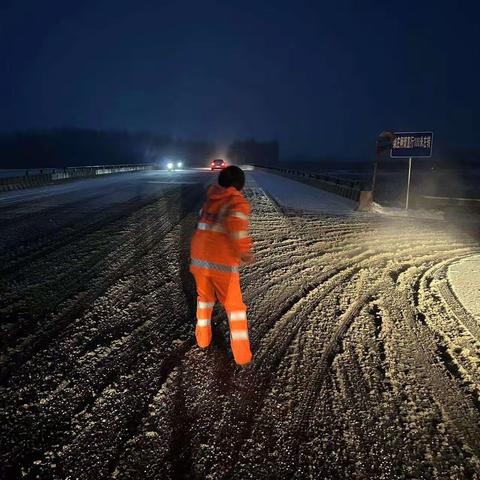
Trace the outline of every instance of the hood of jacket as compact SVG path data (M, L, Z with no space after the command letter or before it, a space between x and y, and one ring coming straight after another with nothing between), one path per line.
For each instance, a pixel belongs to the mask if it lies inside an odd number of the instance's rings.
M223 198L227 198L233 196L242 196L242 193L234 187L230 187L226 188L216 184L209 187L207 194L208 199L213 200L218 200Z

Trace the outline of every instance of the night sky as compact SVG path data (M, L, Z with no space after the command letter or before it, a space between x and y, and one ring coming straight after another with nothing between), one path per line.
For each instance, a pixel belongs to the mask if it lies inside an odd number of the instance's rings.
M0 130L70 126L101 128L146 129L183 138L211 139L225 144L234 138L279 139L282 157L299 153L363 158L372 154L377 134L384 129L409 130L434 130L437 143L454 146L480 145L480 79L479 2L427 1L407 1L385 2L360 0L312 1L164 1L158 0L10 1L0 0L0 111Z

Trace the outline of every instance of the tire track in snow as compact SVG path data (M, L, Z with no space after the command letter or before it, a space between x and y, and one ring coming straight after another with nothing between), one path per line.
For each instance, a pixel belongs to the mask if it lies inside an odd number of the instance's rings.
M474 435L458 417L448 421L453 427L445 433L428 430L428 422L419 422L420 434L412 431L403 411L415 398L432 399L440 406L431 409L432 416L441 407L451 419L457 401L468 398L459 408L459 417L470 411L469 422L480 419L459 379L452 379L437 350L438 336L423 333L429 323L435 321L437 303L425 305L415 297L427 270L448 259L465 253L474 243L435 226L409 220L381 220L293 214L281 215L261 189L250 186L247 192L253 201L252 231L258 240L258 263L242 275L249 311L255 358L253 364L244 370L234 368L228 349L228 333L223 314L215 316L214 344L208 352L193 348L193 324L181 326L181 339L191 343L171 345L178 322L167 323L175 302L157 303L162 310L156 327L147 316L138 323L139 331L127 328L130 312L114 322L118 330L111 339L122 340L118 365L113 364L116 351L103 355L102 335L107 335L108 326L103 324L96 334L89 333L96 317L81 316L67 333L54 335L66 347L75 334L88 336L75 353L86 367L77 369L93 379L98 388L96 397L73 415L61 404L65 389L52 390L38 383L49 402L55 403L66 420L73 419L72 428L51 437L58 442L53 454L27 471L44 475L56 461L58 478L68 474L93 478L253 478L289 477L308 478L368 478L418 478L424 466L431 478L441 479L435 468L453 478L467 478L476 473L467 451ZM446 441L446 459L416 458L416 451L429 454L429 438L434 446ZM405 438L398 456L396 443L389 444L387 433L382 446L368 435L379 434L391 426L397 439ZM121 288L105 291L101 298L111 303L110 316L117 296L133 287L124 277ZM455 392L445 401L434 390L453 383ZM379 455L398 465L385 465L382 459L372 459L371 465L364 465L370 449L374 456L381 447ZM169 286L172 297L181 299L182 291L173 281ZM423 377L430 373L424 362L437 362L432 381ZM428 355L416 353L418 339L427 344ZM163 257L148 255L144 260L160 266ZM102 384L102 372L116 370L116 374ZM378 412L378 425L370 423L369 410ZM397 415L394 423L385 423L382 413ZM142 276L140 270L128 270L131 281ZM139 282L139 293L157 286ZM372 348L365 354L363 347L371 334ZM171 351L175 361L160 369ZM391 409L387 404L373 407L385 398L394 403ZM300 425L303 430L297 439L290 434ZM370 369L379 367L378 375L369 376ZM168 240L175 243L176 233L172 231ZM408 320L398 313L403 311L413 317ZM129 349L135 350L135 358L129 358ZM61 359L61 364L67 368L69 360ZM175 348L186 348L177 356ZM426 315L424 324L418 313ZM27 377L21 387L28 388Z
M73 279L74 288L78 288L82 285L90 284L85 291L80 294L65 308L40 328L40 332L30 336L19 346L13 349L14 353L3 359L0 374L0 381L5 383L12 369L29 360L37 352L46 346L52 337L62 330L75 318L79 317L82 313L93 301L104 293L113 284L123 276L159 241L175 228L176 224L167 226L163 216L156 221L147 220L149 225L144 231L140 240L135 236L129 238L115 250L108 253L107 257L101 259L78 278ZM72 295L72 289L67 288L65 294L57 299L56 304L49 306L53 309L61 304L67 296ZM106 276L91 282L94 272L99 270L106 271ZM194 203L200 200L200 191L190 196L189 201ZM190 213L186 212L184 217Z
M413 248L408 245L403 247L403 251L410 252L412 258L419 257L413 252L418 251L426 251L431 246L436 253L434 254L424 255L423 260L420 256L420 260L425 261L432 261L436 257L441 258L447 254L452 252L452 245L445 245L440 249L437 247L441 244L441 240L429 240L428 242L422 241L422 246ZM334 335L332 342L327 349L323 358L324 365L329 363L324 360L331 357L333 345L336 345L341 340L340 337ZM401 274L410 266L407 264L401 265L398 271L394 275L392 272L392 279L396 281ZM351 318L347 315L345 323L341 322L337 333L341 335L345 333L344 328L348 325L351 320ZM392 242L395 241L400 242L402 239L396 234L395 237L387 238L381 237L379 241L385 242L385 240ZM352 307L354 314L362 308L365 298L359 304ZM402 254L402 249L397 250L392 257ZM404 236L407 238L412 234L407 232L403 235L400 235L400 237ZM272 342L273 347L275 350L279 344ZM464 245L464 243L460 242L453 248ZM315 388L319 388L318 387L315 383ZM427 233L425 236L428 237Z
M421 322L416 321L417 313L412 305L401 295L394 296L398 303L394 306L398 307L393 311L394 305L383 304L383 309L393 319L397 319L396 324L402 327L406 342L409 347L409 353L404 355L405 362L410 364L415 371L417 377L428 388L450 423L457 431L477 457L480 457L480 427L478 423L479 411L455 380L449 375L442 362L440 362L436 353L437 342L430 329ZM393 282L387 280L384 286L392 295L395 288ZM413 357L414 362L409 361Z
M152 328L148 323L152 324L151 320L147 320L137 329L138 335L134 332L126 338L127 342L119 348L111 353L112 360L107 362L103 359L99 369L91 370L89 377L89 384L97 378L99 383L97 383L91 393L89 387L82 389L81 385L77 380L77 385L73 385L74 388L66 391L71 397L67 404L68 408L63 408L62 414L66 415L65 420L86 408L88 412L88 405L92 406L95 398L101 397L103 390L121 373L125 374L130 369L134 367L135 363L131 364L130 358L140 354L141 350L148 347L149 338L156 333L148 330ZM42 420L49 430L61 429L67 427L66 423L61 422L56 414L57 408L62 408L62 404L67 400L68 396L62 395L62 388L56 392L58 397L53 399L58 406L51 405L50 410L53 415L51 424L47 418ZM147 240L149 246L153 246L152 242L156 243L159 239L158 233L163 233L164 237L174 228L178 227L178 224L174 224L167 232L158 231L156 235ZM32 457L28 451L22 451L23 459L25 467ZM170 336L174 338L178 335L179 331L173 324L170 330ZM30 439L32 446L41 439L35 435ZM53 442L55 438L51 431L47 441ZM44 438L41 428L38 433ZM140 334L141 329L145 330L145 334ZM17 463L22 462L21 458L17 458ZM198 195L191 198L198 200ZM47 448L47 443L44 442L44 448ZM189 214L188 210L182 218ZM191 340L186 345L191 346ZM158 226L153 223L152 228ZM74 387L81 387L79 391ZM29 429L28 422L25 428ZM168 331L163 333L169 335ZM172 246L176 241L172 241ZM128 266L132 266L131 261ZM160 328L164 331L164 326ZM141 356L137 357L140 361Z

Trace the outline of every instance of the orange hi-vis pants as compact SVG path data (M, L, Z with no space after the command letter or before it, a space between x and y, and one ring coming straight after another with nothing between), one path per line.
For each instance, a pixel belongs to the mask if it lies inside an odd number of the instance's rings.
M217 299L221 302L224 307L228 317L230 329L230 340L235 362L240 365L249 363L252 358L248 333L248 327L245 304L243 303L240 285L240 278L238 273L219 272L208 270L194 270L193 274L195 279L198 297L197 302L197 321L195 333L198 345L202 348L206 348L210 343L212 338L211 321L212 310Z

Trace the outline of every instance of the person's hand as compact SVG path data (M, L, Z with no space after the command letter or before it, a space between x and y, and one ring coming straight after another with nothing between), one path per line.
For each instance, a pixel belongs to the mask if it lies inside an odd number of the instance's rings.
M246 252L248 253L242 253L240 258L242 263L247 264L251 264L255 262L255 259L252 253L250 252Z

